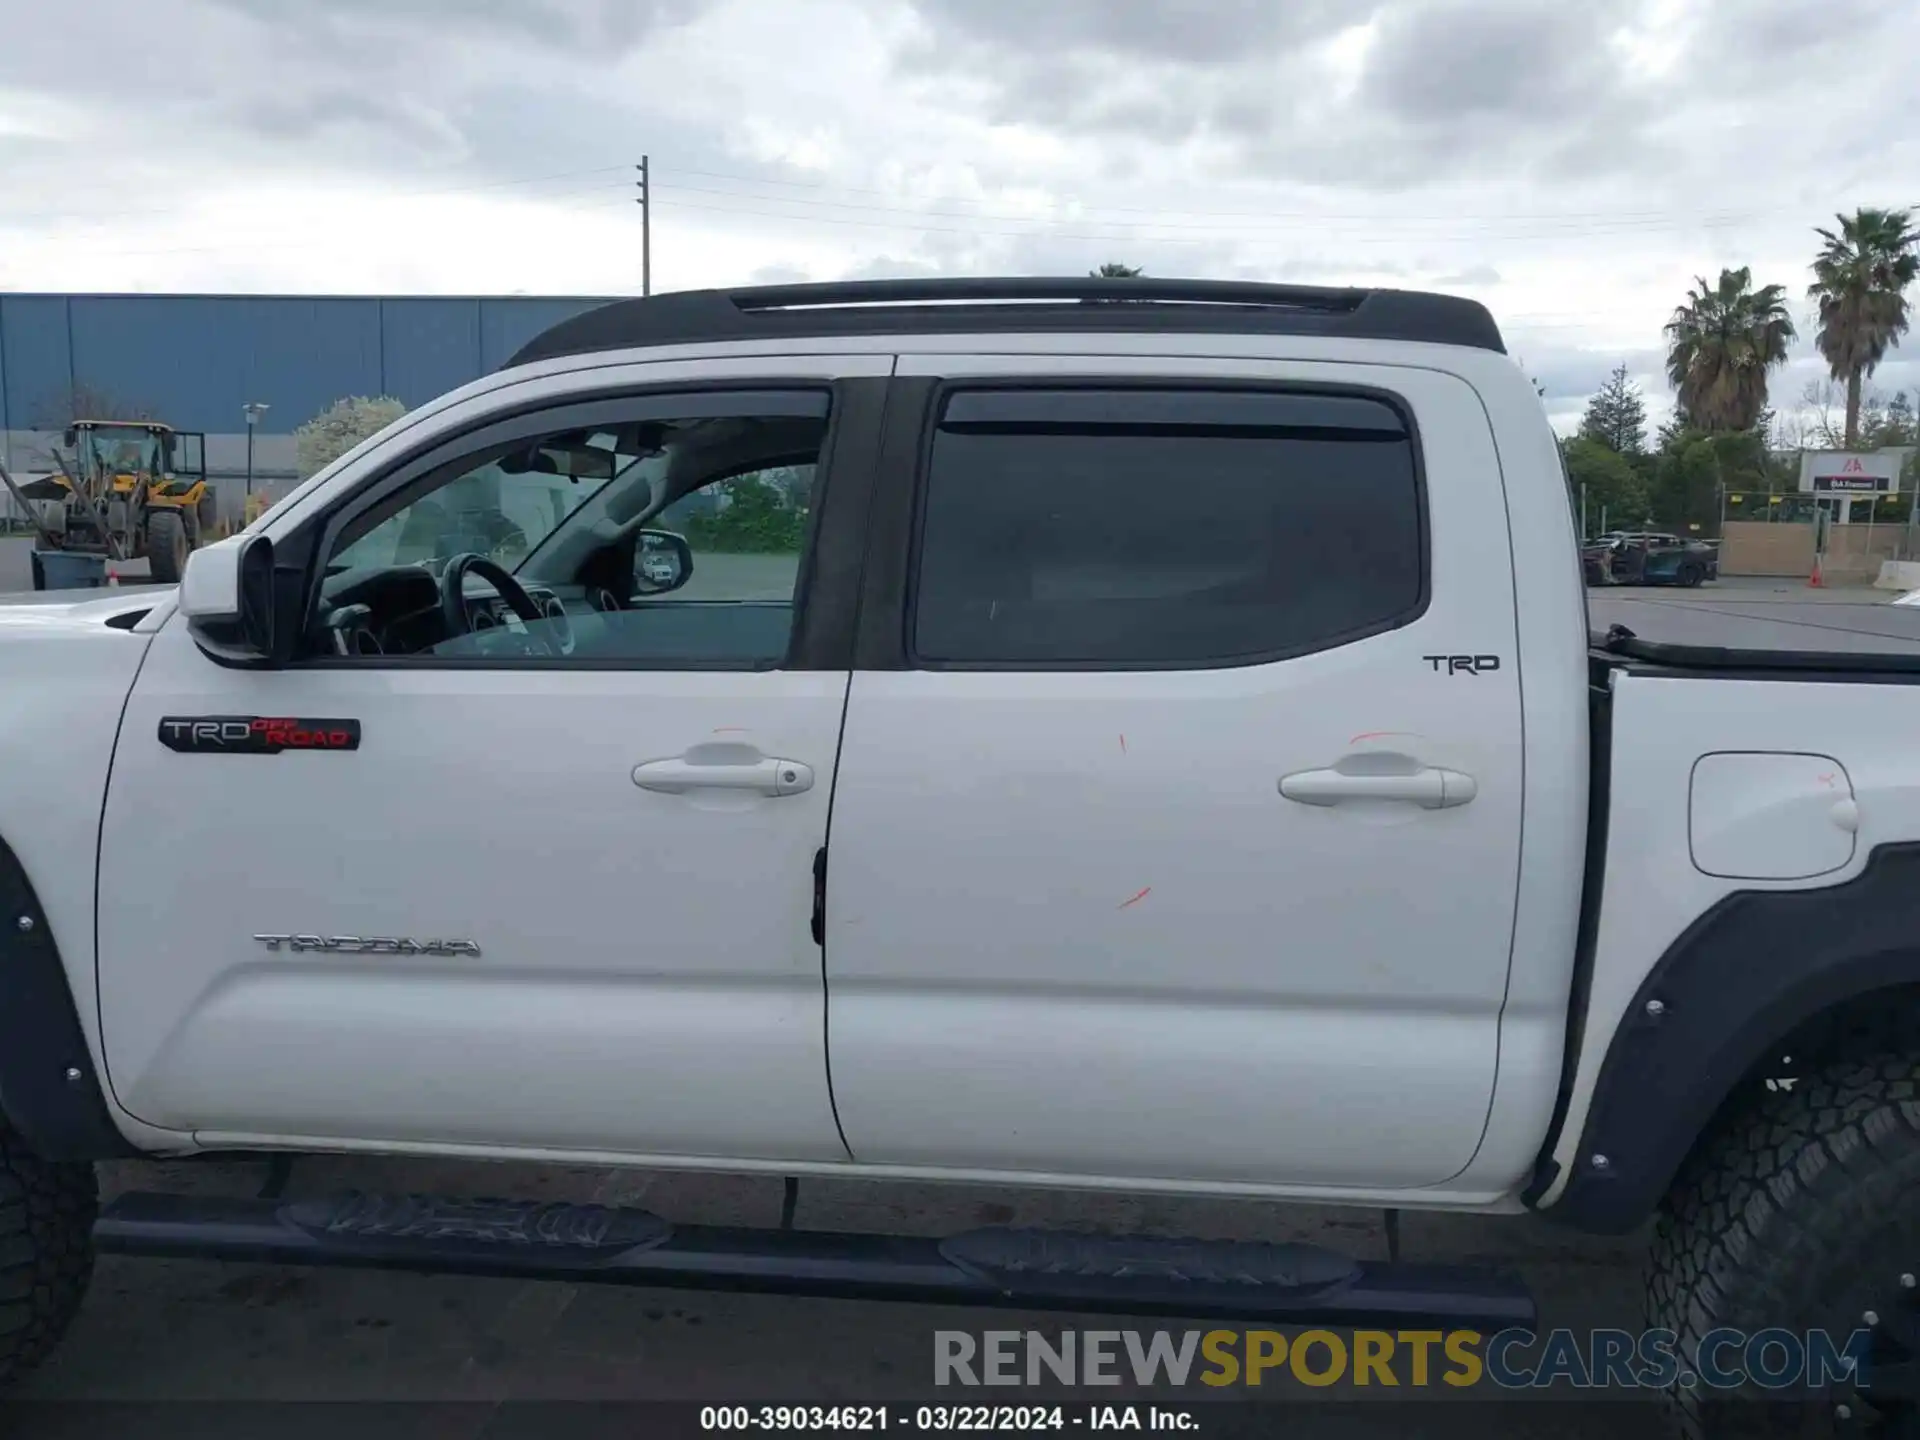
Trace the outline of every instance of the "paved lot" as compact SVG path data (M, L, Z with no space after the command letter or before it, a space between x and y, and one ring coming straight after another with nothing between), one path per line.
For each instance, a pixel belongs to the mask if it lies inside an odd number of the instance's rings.
M0 535L0 604L32 590L30 557L34 542L28 537L17 535ZM116 567L123 580L137 583L147 578L147 566L144 560L126 562Z
M1785 645L1814 650L1920 651L1920 607L1890 606L1891 594L1866 588L1814 589L1799 581L1735 578L1693 590L1650 588L1612 588L1588 591L1590 621L1596 630L1622 623L1643 638L1690 644L1769 648Z

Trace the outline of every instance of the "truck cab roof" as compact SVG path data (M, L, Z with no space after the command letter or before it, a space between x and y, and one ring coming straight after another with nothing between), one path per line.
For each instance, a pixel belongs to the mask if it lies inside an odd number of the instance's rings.
M1500 331L1487 308L1475 301L1431 292L1279 285L1252 282L1066 277L848 282L691 291L615 302L564 320L528 342L510 361L508 368L577 354L651 346L812 337L968 333L1125 331L1144 332L1270 334L1434 343L1506 353Z

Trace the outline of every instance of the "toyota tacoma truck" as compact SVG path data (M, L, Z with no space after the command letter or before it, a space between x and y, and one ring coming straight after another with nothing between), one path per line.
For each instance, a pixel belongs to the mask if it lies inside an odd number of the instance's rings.
M240 535L194 553L177 588L0 608L0 1369L17 1375L45 1354L75 1309L98 1251L1302 1322L1526 1325L1533 1304L1511 1276L1301 1247L989 1228L933 1239L674 1225L639 1210L365 1193L312 1202L129 1191L100 1206L92 1165L109 1158L340 1152L1065 1187L1538 1216L1577 1231L1651 1233L1646 1322L1692 1344L1717 1327L1867 1330L1871 1363L1802 1402L1823 1413L1909 1424L1920 1340L1920 656L1691 645L1589 630L1578 542L1552 428L1485 308L1446 295L1139 279L863 283L693 292L613 303L555 325L495 373L414 410L299 487ZM1708 1412L1676 1387L1674 1411L1696 1429Z

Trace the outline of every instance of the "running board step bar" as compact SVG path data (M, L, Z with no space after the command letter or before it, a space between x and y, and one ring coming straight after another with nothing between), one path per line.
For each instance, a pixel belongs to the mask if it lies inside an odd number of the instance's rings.
M1418 1323L1484 1328L1532 1325L1533 1299L1518 1279L1494 1271L1359 1260L1308 1245L1104 1236L992 1227L940 1239L809 1231L676 1226L642 1210L587 1205L354 1194L298 1202L133 1191L106 1204L93 1232L100 1251L132 1255L368 1268L565 1281L1272 1322L1393 1326Z

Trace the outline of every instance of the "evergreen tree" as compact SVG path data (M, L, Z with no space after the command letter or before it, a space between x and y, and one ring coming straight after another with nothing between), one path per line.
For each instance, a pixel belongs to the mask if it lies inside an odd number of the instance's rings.
M1637 386L1630 381L1628 367L1623 363L1612 372L1606 385L1591 398L1582 420L1580 434L1622 455L1636 455L1645 452L1646 405Z

